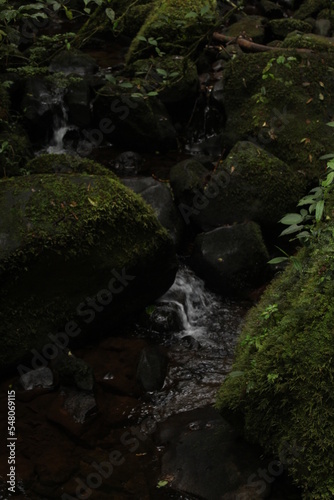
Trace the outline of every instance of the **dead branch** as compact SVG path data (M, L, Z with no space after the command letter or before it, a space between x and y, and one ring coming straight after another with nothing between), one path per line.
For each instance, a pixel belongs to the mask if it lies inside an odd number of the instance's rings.
M242 48L255 52L276 51L291 51L299 53L312 53L313 51L309 49L299 48L294 49L288 48L276 47L268 46L256 43L241 36L235 37L230 37L219 33L214 31L213 35L213 39L223 43L229 43L233 42L238 44Z

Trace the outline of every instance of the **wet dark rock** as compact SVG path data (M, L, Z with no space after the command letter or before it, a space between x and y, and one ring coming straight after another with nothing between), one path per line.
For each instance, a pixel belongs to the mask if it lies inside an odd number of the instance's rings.
M224 83L222 79L216 82L213 87L212 90L210 98L213 104L217 106L218 106L219 109L223 110L224 108Z
M253 222L243 224L239 224L228 227L222 227L210 232L198 235L195 241L191 262L192 266L199 276L203 278L214 291L225 294L241 294L246 295L251 288L265 282L264 272L269 256L262 238L260 227Z
M78 82L70 85L66 94L65 100L68 107L69 119L71 123L81 128L89 126L91 122L91 118L90 103L91 94L90 87L87 81L82 79Z
M149 346L151 347L144 348L141 354L137 370L137 380L144 390L149 392L161 389L164 383L167 371L168 360L167 355L163 353L159 347Z
M166 228L170 234L176 246L180 244L182 238L184 226L183 222L175 206L172 196L171 191L167 185L152 178L137 178L135 179L122 179L122 183L136 193L141 195L145 201L147 203L153 208L162 226Z
M161 333L169 333L178 332L182 331L184 327L181 313L176 304L168 304L164 305L157 305L154 310L150 316L149 321L149 328L156 332Z
M38 78L31 78L26 81L22 99L20 105L20 109L27 127L28 131L33 139L39 138L40 136L45 137L47 132L51 129L53 120L54 106L52 93L50 91L43 80Z
M283 16L283 9L275 2L268 0L262 0L260 1L263 11L264 15L269 19L273 19L282 18Z
M98 70L98 66L96 62L93 58L88 55L81 52L75 49L65 50L53 57L49 66L49 70L53 73L57 72L61 72L65 74L88 75L94 74Z
M66 398L64 402L64 408L73 418L77 423L84 423L90 418L97 413L97 408L95 398L93 394L84 393L84 392L71 391L67 393Z
M137 175L139 173L144 161L142 156L138 153L131 151L126 151L117 156L112 165L113 168L118 175L123 176Z
M297 11L293 14L296 19L301 19L303 20L309 17L316 17L317 13L318 13L323 9L327 8L328 6L328 1L326 0L304 0Z
M50 388L54 385L54 380L52 371L47 367L43 367L38 369L37 369L21 375L19 380L24 390L29 391L38 387L45 388Z
M260 451L242 440L229 423L222 418L217 411L212 408L204 408L184 413L171 417L159 425L155 437L156 445L165 447L162 456L161 480L171 478L171 486L192 498L200 498L214 500L236 500L259 500L267 497L270 490L270 485L256 475L256 471L261 469ZM249 489L250 477L258 478L252 482L252 487ZM244 496L246 492L250 496ZM243 495L239 497L239 493Z
M55 373L57 374L60 384L68 386L75 386L77 389L85 391L92 391L94 387L94 377L92 368L85 362L81 359L76 357L69 352L64 352L60 350L59 351L56 359L52 361L52 367Z
M171 119L164 104L156 97L150 97L146 99L139 97L132 97L133 91L129 91L116 85L109 84L102 88L93 102L93 110L94 120L101 130L103 139L109 139L123 147L134 149L140 151L149 151L164 150L175 147L176 143L176 132Z

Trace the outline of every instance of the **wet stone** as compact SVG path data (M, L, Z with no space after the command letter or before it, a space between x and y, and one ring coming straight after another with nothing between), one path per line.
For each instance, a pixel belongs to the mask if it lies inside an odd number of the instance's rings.
M42 388L50 388L53 386L54 380L52 372L49 368L43 367L38 369L29 371L28 373L21 375L20 379L20 383L25 390L29 391L39 387Z

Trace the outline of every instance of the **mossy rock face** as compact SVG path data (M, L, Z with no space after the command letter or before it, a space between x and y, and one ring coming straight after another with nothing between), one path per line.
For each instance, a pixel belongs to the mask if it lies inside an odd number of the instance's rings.
M158 43L156 45L146 42L137 37L133 41L129 49L127 56L127 62L152 55L157 55L155 47L168 54L175 54L184 55L188 53L190 49L194 50L209 30L214 24L216 16L216 0L196 0L190 4L184 0L164 0L166 1L154 3L150 14L139 31L137 36L146 38L146 40L153 39Z
M266 18L259 16L248 16L243 19L231 25L224 33L225 35L233 37L237 37L243 35L252 39L256 43L263 43L265 34L265 30Z
M318 54L297 54L287 52L279 55L285 55L285 63L277 63L278 56L271 54L250 54L238 57L226 65L224 79L224 106L227 117L223 146L228 149L239 140L252 140L304 175L307 180L317 178L326 165L319 158L333 149L333 130L325 124L331 121L334 114L334 82L330 68L334 67L334 57L330 54L322 53L320 58ZM273 74L273 78L262 79L262 74L268 64L272 64L267 73ZM296 60L287 60L294 55Z
M304 0L298 10L295 12L294 17L297 19L301 19L303 20L308 18L309 17L316 17L317 13L323 9L324 9L328 7L328 0Z
M264 282L264 270L269 257L267 250L263 241L260 227L253 222L238 224L232 226L219 228L209 232L198 235L195 240L193 253L191 257L191 264L199 276L205 280L208 286L218 293L246 296L250 289Z
M170 182L176 201L181 204L185 204L192 206L194 199L199 191L201 192L206 181L209 171L204 165L196 160L190 159L189 160L185 160L173 166L170 172Z
M204 230L223 225L252 220L257 222L263 226L271 227L288 211L295 208L296 204L305 192L305 177L277 158L251 142L243 141L236 144L224 162L218 166L203 192L204 199L202 208L193 206L193 221Z
M174 147L176 143L176 133L170 117L163 103L156 96L148 97L145 93L144 86L140 97L133 97L131 93L138 92L134 82L128 83L131 89L130 91L120 85L115 85L109 84L100 89L98 94L93 103L93 111L95 122L106 137L130 149L131 148L139 150L153 150L166 149ZM138 81L137 83L140 87L142 82Z
M333 463L334 459L334 395L333 391L334 323L333 295L334 291L334 244L333 199L327 211L329 221L321 226L321 231L317 239L297 254L303 271L298 270L291 264L273 282L264 293L259 304L249 312L238 343L233 370L222 386L216 404L226 416L231 411L234 419L243 414L245 436L253 442L257 441L270 453L280 458L294 479L304 490L303 498L328 499L333 497L334 487Z
M290 33L294 31L298 31L304 33L308 33L312 32L312 25L309 23L304 21L291 18L287 18L285 19L274 19L269 22L269 27L272 34L275 38L282 40Z
M192 61L187 58L171 56L165 56L160 58L139 60L134 62L128 69L129 74L134 77L141 78L145 78L146 82L154 88L159 91L159 99L164 103L175 103L187 100L192 99L197 95L199 88L199 81L196 66Z
M175 251L171 239L159 223L153 211L136 195L109 176L76 174L32 175L0 181L0 270L1 278L0 295L1 305L0 320L1 344L0 369L18 362L26 353L31 364L31 349L41 349L48 360L45 345L52 343L48 335L71 330L87 334L97 333L107 329L109 334L112 327L162 294L172 284L176 269ZM75 321L76 328L68 322Z
M68 154L42 154L27 163L26 169L29 174L55 174L76 173L92 175L107 175L117 180L117 176L112 172L98 163L88 159L77 156L73 156Z
M21 175L27 172L25 168L26 163L32 156L32 147L30 142L24 129L23 129L18 125L7 125L4 130L0 132L0 143L3 147L3 151L0 155L0 178Z
M10 100L9 95L6 89L0 84L0 121L8 121L9 116Z
M292 32L285 38L282 44L282 48L303 48L310 49L315 51L324 52L334 52L334 38L331 38L311 33L304 34L297 32Z

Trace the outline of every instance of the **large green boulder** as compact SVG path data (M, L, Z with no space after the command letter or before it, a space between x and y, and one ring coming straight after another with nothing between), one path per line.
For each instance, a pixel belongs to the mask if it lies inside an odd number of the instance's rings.
M139 31L137 36L133 41L129 49L127 56L127 62L152 55L155 55L163 53L185 55L190 51L194 51L198 45L205 37L214 25L216 16L216 0L196 0L191 3L180 0L163 0L165 1L153 3L151 12Z
M224 162L220 163L211 175L202 165L193 160L187 160L173 167L171 171L171 184L181 213L186 221L190 221L204 231L227 224L239 223L252 220L265 227L272 227L287 211L292 210L305 191L306 184L305 177L288 165L264 149L249 141L240 141L232 149Z
M164 293L173 282L176 269L175 251L172 241L157 219L153 211L141 199L110 176L72 173L35 175L0 180L0 299L0 332L1 344L0 369L17 364L26 354L28 366L35 368L33 354L40 350L44 358L50 359L57 348L57 336L52 340L50 336L61 332L62 343L68 344L71 338L82 338L104 331L111 333L114 326Z
M333 304L334 284L334 243L333 198L327 209L327 222L318 227L318 236L297 254L300 266L292 263L268 287L257 306L252 309L247 317L237 346L233 370L223 384L219 393L217 403L222 412L243 426L246 437L261 444L267 452L279 458L280 467L287 467L295 482L303 488L303 498L322 499L333 498L334 492L334 394L333 390L334 328L334 308Z
M318 158L332 150L333 138L333 130L325 124L331 120L334 113L334 81L328 68L333 67L334 59L332 54L321 53L321 57L315 53L299 54L289 51L277 54L269 53L241 55L227 63L224 75L224 87L223 102L227 116L223 147L230 149L237 140L251 140L257 143L292 167L308 180L317 178L326 165Z

